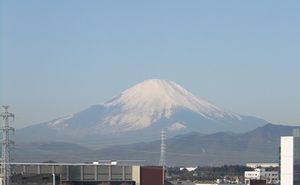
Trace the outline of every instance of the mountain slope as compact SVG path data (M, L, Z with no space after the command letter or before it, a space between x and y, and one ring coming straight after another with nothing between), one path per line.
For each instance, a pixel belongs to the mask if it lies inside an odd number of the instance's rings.
M103 120L111 125L120 124L124 124L130 129L139 129L149 127L151 123L156 122L163 117L164 118L170 118L177 108L185 109L196 113L200 115L204 118L212 120L225 118L242 119L239 115L233 113L227 112L192 94L177 84L171 81L157 80L148 80L125 91L118 97L104 104L105 107L110 108L114 110L118 109L121 111L114 111Z
M212 134L201 134L194 132L173 137L166 140L166 157L168 165L211 165L234 164L244 164L248 162L278 162L278 153L280 136L287 136L292 134L292 129L296 127L289 126L275 125L270 124L260 127L246 133L238 134L230 132L220 132ZM17 145L13 154L13 158L20 162L25 161L32 161L39 162L45 160L52 160L64 162L71 162L73 161L82 162L98 160L119 159L134 160L138 159L145 160L145 164L158 164L160 153L160 140L148 142L139 142L134 144L120 145L94 150L76 144L51 142L43 143L32 143L24 145Z
M243 134L237 134L226 132L220 132L206 135L194 133L187 134L171 138L166 141L167 150L166 155L168 165L193 165L197 164L204 165L243 164L250 162L278 162L279 158L279 146L280 136L287 136L292 135L292 129L297 127L278 125L269 124ZM117 159L121 157L126 157L126 159L144 159L151 164L159 161L160 141L153 141L155 142L141 143L129 145L116 146L98 150L96 153L99 153L99 158L105 154Z
M38 124L19 130L17 138L22 141L33 141L37 139L63 141L74 141L86 143L108 140L114 143L120 141L124 143L129 142L135 142L137 139L143 141L152 140L156 138L162 128L167 129L170 135L176 135L196 131L203 133L212 133L218 131L225 131L244 132L266 124L267 122L258 118L240 115L220 108L192 94L179 85L171 81L154 79L156 80L147 80L132 87L123 92L118 96L107 102L101 105L95 105L77 113L60 118L44 123ZM127 139L130 137L134 139Z

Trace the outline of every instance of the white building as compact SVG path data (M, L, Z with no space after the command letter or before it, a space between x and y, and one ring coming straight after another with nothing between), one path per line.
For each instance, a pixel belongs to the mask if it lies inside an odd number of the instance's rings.
M272 168L279 167L279 164L277 163L247 163L246 166L252 168Z
M282 185L284 181L284 185L293 185L293 136L288 136L284 137L281 137L281 145L280 143L281 149L280 156L281 164L280 168L281 170L280 178L282 183L281 183Z
M287 136L281 137L280 146L280 176L281 185L300 185L300 129L294 129L293 134L293 136Z
M190 172L194 171L198 168L196 167L182 167L181 166L180 171L185 170L186 170Z
M266 180L267 184L278 184L279 182L279 172L277 171L267 171L263 168L257 168L253 171L245 171L244 176L245 180L245 184L248 185L250 184L250 180Z

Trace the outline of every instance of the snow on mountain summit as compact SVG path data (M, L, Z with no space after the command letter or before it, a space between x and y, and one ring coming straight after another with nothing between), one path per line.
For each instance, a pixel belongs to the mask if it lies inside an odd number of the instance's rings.
M120 111L114 111L105 118L105 122L111 125L124 125L128 127L128 129L139 129L147 127L152 123L162 118L170 118L170 117L176 108L184 108L199 114L207 119L220 119L225 117L229 117L241 120L240 115L225 111L218 107L200 98L195 96L173 81L154 79L151 80L147 80L132 87L126 90L119 96L105 103L104 106L113 110L117 109Z
M179 119L172 120L173 116L180 114L182 110L195 114L205 120L209 121L223 122L227 120L239 121L243 119L243 117L239 115L222 109L208 102L201 98L194 95L179 85L172 81L155 79L144 81L124 91L118 96L107 102L101 105L93 106L83 111L51 121L47 123L49 127L57 130L70 128L89 129L97 132L101 132L108 129L114 132L130 131L142 129L149 127L158 122L162 121L166 124L171 124L171 130L177 130L189 128L188 124L178 124L179 122L184 121L185 117L181 115Z

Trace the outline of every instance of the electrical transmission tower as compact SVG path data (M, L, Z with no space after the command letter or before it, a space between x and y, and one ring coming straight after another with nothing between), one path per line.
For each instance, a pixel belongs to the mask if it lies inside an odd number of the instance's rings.
M159 165L164 167L166 164L166 160L165 156L166 148L165 139L166 135L164 134L166 134L164 130L162 128L161 135L161 141L160 154L160 158Z
M14 114L8 112L8 106L3 106L4 110L4 112L0 114L0 117L2 117L4 121L4 125L1 128L3 140L2 141L2 152L1 169L2 185L9 185L10 183L10 152L9 150L11 142L9 139L9 135L10 131L14 131L14 128L13 128L9 126L10 120L10 118L14 119Z

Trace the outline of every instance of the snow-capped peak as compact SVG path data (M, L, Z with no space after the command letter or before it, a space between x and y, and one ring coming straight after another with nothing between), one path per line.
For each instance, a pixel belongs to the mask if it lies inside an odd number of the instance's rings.
M182 108L190 110L208 119L219 119L228 116L240 119L239 115L225 111L210 103L200 98L195 96L173 81L154 79L150 80L147 80L132 87L121 93L121 95L105 103L104 106L108 108L113 108L118 107L119 111L114 113L106 118L104 121L112 125L119 124L126 125L131 128L134 127L137 129L146 127L163 117L170 118L173 112L177 108Z

